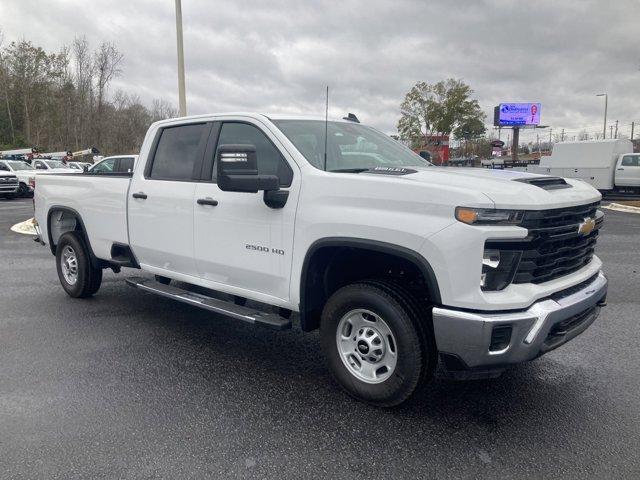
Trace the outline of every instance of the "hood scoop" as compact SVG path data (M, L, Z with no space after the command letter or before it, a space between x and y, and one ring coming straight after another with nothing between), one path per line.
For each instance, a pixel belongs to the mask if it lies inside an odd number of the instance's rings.
M572 186L566 182L563 178L557 177L548 177L536 177L522 178L514 179L514 181L525 183L541 188L545 190L552 190L568 188L572 188Z

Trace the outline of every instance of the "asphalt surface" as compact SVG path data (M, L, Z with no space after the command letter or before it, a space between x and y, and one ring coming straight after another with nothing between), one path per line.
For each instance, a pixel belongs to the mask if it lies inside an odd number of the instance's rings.
M101 289L93 299L71 300L59 286L52 254L26 236L8 231L11 225L32 216L31 200L0 201L0 478L359 478L640 478L640 288L640 215L609 212L598 249L610 280L609 304L595 324L575 340L536 361L510 369L499 379L465 382L437 379L417 401L395 410L380 410L351 400L330 378L315 334L304 334L297 328L284 333L257 329L127 287L122 278L138 272L106 273Z

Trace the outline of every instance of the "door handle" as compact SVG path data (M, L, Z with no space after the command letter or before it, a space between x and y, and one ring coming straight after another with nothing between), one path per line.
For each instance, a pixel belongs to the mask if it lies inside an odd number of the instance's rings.
M211 198L201 198L197 200L197 204L202 205L218 206L218 201Z
M624 168L619 168L616 170L624 170Z
M132 196L133 198L140 199L147 199L147 195L146 194L142 192L137 192L139 193L133 193Z

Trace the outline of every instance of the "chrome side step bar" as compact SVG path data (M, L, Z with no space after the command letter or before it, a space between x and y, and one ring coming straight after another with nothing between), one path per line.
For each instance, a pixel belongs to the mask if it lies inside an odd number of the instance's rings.
M170 285L165 285L155 281L156 280L137 277L126 278L126 283L133 287L165 297L195 306L219 314L252 324L266 327L278 330L283 330L291 328L292 324L291 320L276 314L264 312L243 306L237 305L232 301L226 301L204 295L186 290Z

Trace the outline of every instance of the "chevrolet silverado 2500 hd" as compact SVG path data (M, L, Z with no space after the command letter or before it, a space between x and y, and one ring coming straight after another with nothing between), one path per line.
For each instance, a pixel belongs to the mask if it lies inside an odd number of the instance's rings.
M103 269L138 268L156 276L126 278L134 287L256 325L282 329L291 327L291 312L298 312L302 331L320 330L320 339L334 377L353 396L378 406L399 405L432 376L438 361L452 374L483 375L535 358L577 336L595 320L606 298L607 282L594 249L603 218L598 191L581 181L509 171L436 167L377 130L349 120L334 120L238 113L189 117L156 122L148 131L132 174L85 174L40 176L34 197L39 238L55 255L60 284L71 297L87 297L99 291ZM191 285L231 295L227 302L223 295L195 293ZM245 299L265 304L265 308L248 308Z

